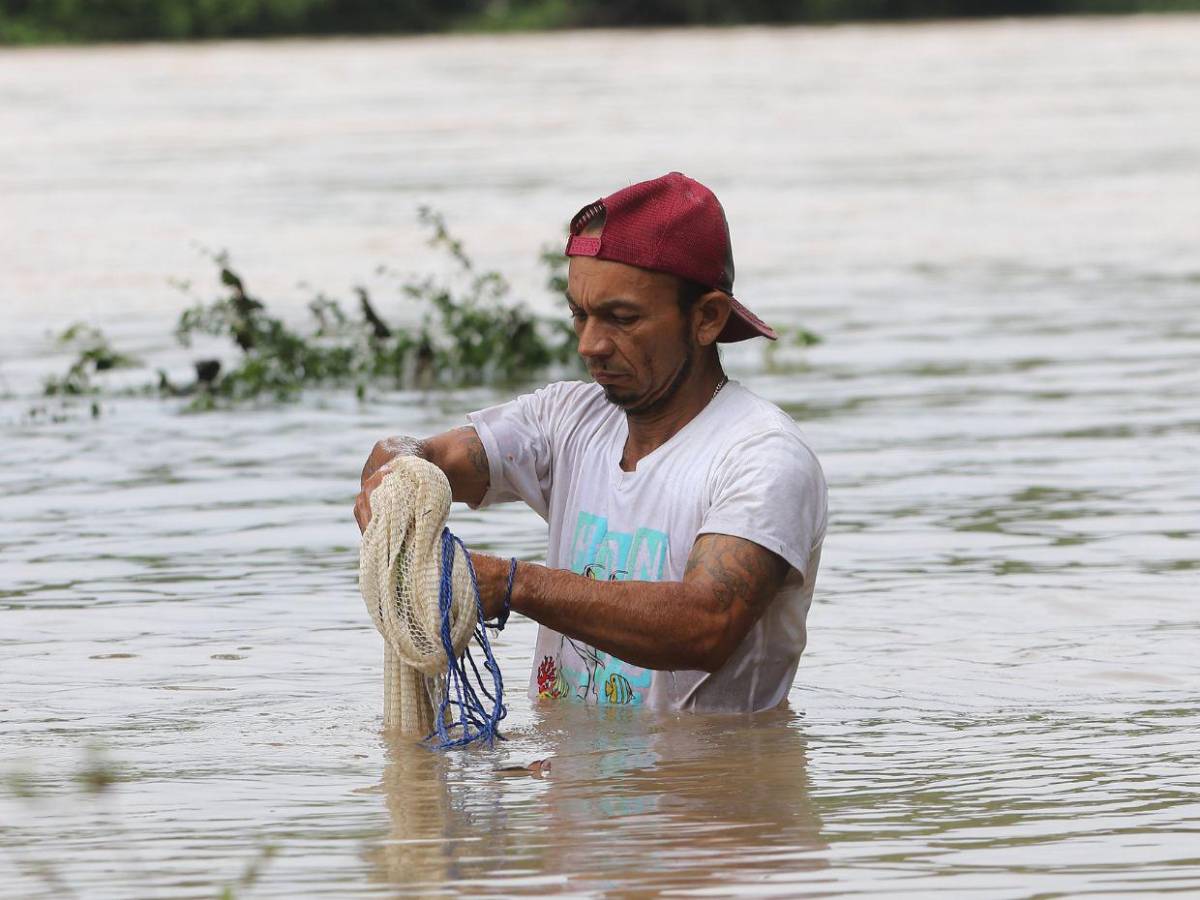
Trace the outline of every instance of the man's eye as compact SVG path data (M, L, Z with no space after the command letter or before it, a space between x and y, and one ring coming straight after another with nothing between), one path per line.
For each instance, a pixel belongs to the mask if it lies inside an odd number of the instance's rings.
M631 324L638 320L638 316L634 315L613 315L613 321L622 326Z

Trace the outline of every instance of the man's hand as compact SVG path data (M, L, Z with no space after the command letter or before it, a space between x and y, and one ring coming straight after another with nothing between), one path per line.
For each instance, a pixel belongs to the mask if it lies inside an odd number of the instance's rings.
M364 465L360 480L360 486L365 488L368 480L381 468L399 456L416 456L425 458L421 441L414 438L403 436L383 438L375 444Z
M381 466L376 469L373 474L364 481L354 503L354 516L361 533L365 532L371 518L370 495L382 482L388 473L386 469Z
M386 475L386 465L399 456L411 455L425 459L441 468L450 483L454 500L476 505L482 501L490 484L490 474L488 457L473 426L465 426L424 440L401 436L385 438L375 444L363 467L360 483L360 491L355 500L354 515L361 532L365 530L371 518L370 495Z
M399 456L417 456L425 459L422 442L411 437L399 436L386 438L376 442L364 465L360 480L360 491L354 503L354 516L361 533L365 531L371 517L370 495L379 485L387 474L386 466Z
M493 619L501 613L503 606L503 599L507 589L507 583L511 560L490 555L472 552L470 556L476 576L484 618Z

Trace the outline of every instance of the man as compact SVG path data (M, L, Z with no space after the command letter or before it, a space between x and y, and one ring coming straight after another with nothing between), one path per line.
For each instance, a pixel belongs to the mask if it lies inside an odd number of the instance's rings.
M442 468L457 500L476 507L522 499L549 523L548 565L516 564L509 600L512 609L541 623L529 691L537 697L700 711L759 711L784 702L806 640L805 626L826 525L826 488L821 469L790 416L724 376L716 344L776 334L732 296L733 266L725 214L711 190L677 172L621 190L582 209L572 221L566 252L570 259L567 298L581 354L595 383L561 382L469 416L470 425L427 439L391 438L378 442L368 458L354 512L362 529L370 518L369 495L385 474L379 469L398 454L416 453ZM472 553L485 612L492 618L506 605L510 561Z

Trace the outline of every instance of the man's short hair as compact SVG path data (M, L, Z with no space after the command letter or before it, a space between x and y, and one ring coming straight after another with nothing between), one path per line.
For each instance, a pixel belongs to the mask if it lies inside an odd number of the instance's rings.
M679 277L677 300L681 312L685 315L689 315L701 297L711 290L698 282Z

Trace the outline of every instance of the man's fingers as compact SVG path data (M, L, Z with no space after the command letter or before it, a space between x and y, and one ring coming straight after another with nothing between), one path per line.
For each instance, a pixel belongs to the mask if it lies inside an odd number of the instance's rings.
M357 495L354 506L354 512L355 518L360 528L360 532L364 532L370 521L371 517L370 492L373 488L365 488Z
M370 495L382 482L389 472L385 469L380 469L368 477L362 485L362 489L356 498L354 506L354 515L361 532L364 532L371 519Z
M360 479L360 485L365 485L367 480L374 474L382 463L376 460L376 454L373 452L364 465Z
M360 533L365 531L366 526L369 522L369 514L364 517L363 506L363 494L359 493L356 497L353 509L354 517L360 529Z
M393 454L389 452L383 442L378 442L372 450L365 463L360 478L360 484L365 485L369 478L373 476L376 472L392 458Z

